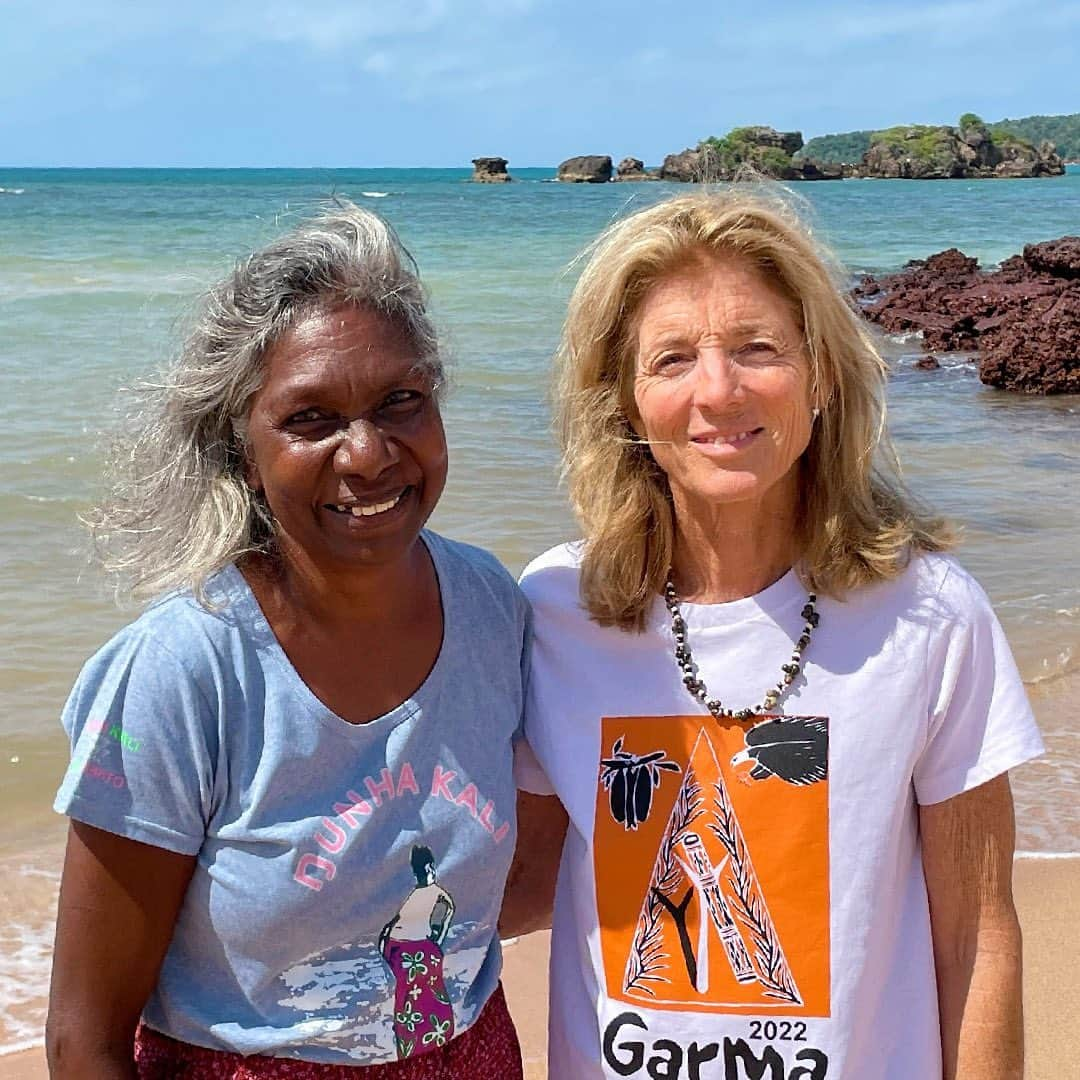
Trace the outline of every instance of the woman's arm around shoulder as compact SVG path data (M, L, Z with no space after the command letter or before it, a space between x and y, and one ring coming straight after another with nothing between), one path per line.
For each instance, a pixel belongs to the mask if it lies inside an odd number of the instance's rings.
M1012 873L1015 838L1013 806L1008 777L1003 774L975 788L938 803L920 807L920 827L937 977L945 1080L1020 1080L1023 1074L1023 1046L1021 934L1012 894Z
M59 904L46 1039L50 1075L55 1080L127 1080L136 1076L133 1052L134 1035L142 1009L155 984L195 862L195 858L132 840L73 820L70 827Z

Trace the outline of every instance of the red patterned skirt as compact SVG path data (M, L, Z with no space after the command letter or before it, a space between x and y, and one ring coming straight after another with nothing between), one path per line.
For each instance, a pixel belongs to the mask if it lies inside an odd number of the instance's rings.
M524 1080L520 1047L500 984L473 1025L466 1032L452 1039L444 1047L403 1061L367 1067L325 1064L258 1055L247 1056L185 1044L140 1024L136 1037L135 1058L139 1080L336 1080L358 1080L364 1076L376 1080Z

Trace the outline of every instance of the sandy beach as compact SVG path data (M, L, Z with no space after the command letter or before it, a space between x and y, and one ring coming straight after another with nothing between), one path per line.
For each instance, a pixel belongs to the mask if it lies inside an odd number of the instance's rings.
M1026 1080L1063 1080L1063 1062L1072 1060L1071 1035L1076 1015L1080 1015L1080 938L1070 929L1080 924L1080 856L1058 857L1020 857L1015 866L1015 891L1025 939L1025 1021L1027 1048ZM543 1080L547 1077L545 1036L547 1005L546 989L548 934L540 932L510 943L506 949L504 980L510 1008L516 1022L523 1049L526 1080ZM0 1077L4 1080L43 1080L47 1075L43 1049L35 1048L0 1058ZM565 1076L551 1080L574 1080Z

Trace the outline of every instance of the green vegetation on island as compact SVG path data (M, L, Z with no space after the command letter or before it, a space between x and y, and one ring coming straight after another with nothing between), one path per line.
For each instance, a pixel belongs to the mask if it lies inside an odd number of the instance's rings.
M711 136L699 142L696 148L667 156L659 172L660 179L697 182L733 181L745 170L776 179L787 180L840 180L844 174L839 166L820 166L815 162L797 159L793 156L802 146L802 133L795 131L781 132L767 126L758 125L735 128L722 137Z
M863 130L844 133L818 136L809 140L799 152L798 157L838 163L858 163L869 148L873 132L869 130Z
M1036 115L1014 120L1006 119L988 125L994 133L1008 133L1019 137L1037 145L1046 139L1054 143L1058 154L1066 161L1080 161L1080 113L1074 114L1050 116Z
M1001 138L1007 135L1036 147L1046 140L1054 143L1058 154L1065 160L1080 160L1080 113L1054 116L1033 116L1017 119L1008 119L986 124L996 144L1004 146L1012 141ZM926 125L903 125L880 132L862 130L817 136L809 140L795 156L799 158L841 163L858 163L869 149L876 135L883 135ZM960 119L959 128L982 122L974 113L966 113Z
M948 155L950 150L950 141L948 137L948 128L938 126L920 125L900 125L872 133L869 147L881 145L904 152L921 161L933 162Z
M993 132L978 115L969 112L962 115L956 127L949 125L902 125L875 132L858 168L859 175L884 178L927 179L1017 178L1062 175L1064 167L1052 144L1044 142L1037 146L1011 132Z
M744 167L751 167L763 175L781 178L792 168L792 156L803 144L799 133L779 133L771 129L758 126L734 128L724 137L711 136L699 142L698 151L712 158L715 167L720 174L729 175Z

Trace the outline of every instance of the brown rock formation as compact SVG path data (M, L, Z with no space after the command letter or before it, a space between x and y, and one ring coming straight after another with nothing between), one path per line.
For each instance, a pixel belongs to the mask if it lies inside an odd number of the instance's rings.
M775 147L780 149L789 156L794 154L802 148L804 144L801 132L780 132L768 126L759 125L737 129L740 137L753 144L762 147Z
M688 148L680 153L667 155L660 169L660 179L682 182L699 182L704 179L703 156L701 151Z
M581 183L606 183L612 179L613 167L611 156L586 155L571 158L564 161L558 167L557 179L562 182Z
M625 157L617 166L615 178L618 181L651 181L658 180L659 176L653 172L646 171L642 160L632 157Z
M1023 253L1023 261L1037 271L1066 279L1080 277L1080 241L1075 237L1064 237L1059 239L1025 246Z
M845 178L844 166L834 163L821 162L814 159L801 159L793 162L791 167L785 174L783 179L790 180L838 180Z
M852 292L866 317L890 332L922 331L925 351L979 351L979 378L988 385L1026 393L1080 393L1080 237L1067 237L1026 247L1023 253L1006 260L996 272L981 271L976 261L954 248L912 263L899 273L880 279L866 277Z
M507 170L508 160L500 157L479 157L472 160L474 170L471 181L481 183L509 183L512 179Z
M915 125L895 128L879 133L853 172L860 176L878 178L924 179L1023 178L1063 175L1064 166L1052 143L1044 141L1038 148L1013 136L1002 134L993 135L983 122L972 122L963 127Z
M842 179L844 174L841 166L810 160L793 160L791 156L803 147L801 132L780 132L770 127L757 125L734 129L722 138L705 139L695 148L667 156L659 174L661 179L685 182L706 182L731 181L746 173L786 180L809 180Z

